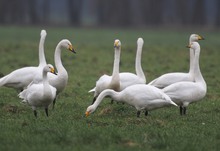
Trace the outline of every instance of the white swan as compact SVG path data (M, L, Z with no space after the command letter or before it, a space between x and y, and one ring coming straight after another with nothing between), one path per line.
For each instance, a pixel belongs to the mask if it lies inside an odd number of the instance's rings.
M4 86L7 87L13 88L19 91L23 90L34 78L35 76L39 74L41 75L42 68L46 65L46 61L44 53L44 42L47 34L45 30L42 30L41 32L41 36L39 44L39 63L38 67L25 67L15 70L9 74L5 76L0 79L0 87Z
M97 82L96 80L96 87L89 91L89 92L93 92L94 90L94 95L93 104L99 94L104 90L107 89L115 89L113 90L118 91L120 90L120 86L119 71L120 56L121 50L121 44L120 40L116 39L114 42L114 50L115 48L114 60L112 76L106 75L101 76Z
M187 73L177 72L164 74L150 82L149 85L151 85L155 86L159 88L163 88L171 84L182 81L194 81L194 77L193 64L194 56L194 52L190 47L190 65L189 72ZM201 40L205 39L203 37L196 34L192 34L189 39L189 44L190 44L195 41Z
M183 82L178 82L170 85L164 88L163 91L165 93L177 104L180 105L180 114L186 114L186 108L190 103L201 100L206 95L207 89L206 83L200 71L199 62L200 48L200 44L199 46L198 42L193 42L188 46L191 48L195 51L194 65L193 66L195 82L187 82L189 81Z
M123 102L128 104L136 108L137 110L137 117L141 116L140 115L141 110L146 110L145 115L149 114L148 113L148 111L159 108L169 105L173 105L178 106L172 101L171 101L170 97L164 93L159 89L153 86L142 84L136 84L138 85L133 85L126 88L120 92L117 92L113 90L109 89L107 89L101 92L94 104L89 106L86 111L85 115L88 116L93 112L94 112L103 99L104 97L109 96L114 100L119 102Z
M53 66L49 65L46 65L43 69L42 73L43 81L42 83L36 83L38 84L32 83L32 84L28 86L28 88L19 93L19 98L23 99L22 103L23 102L27 102L26 103L31 106L34 111L35 118L36 116L37 118L37 113L36 108L39 107L44 107L45 109L46 114L48 117L48 108L49 106L55 98L56 96L56 88L50 85L49 84L47 77L47 72L49 72L54 73L54 69Z
M94 92L95 90L94 96L93 103L101 92L106 89L112 89L116 91L121 91L127 87L136 84L144 84L146 83L146 79L143 71L141 65L141 56L143 44L144 42L142 38L138 38L137 43L136 64L135 62L136 72L136 74L131 73L127 72L119 73L119 68L120 56L121 44L119 40L117 40L115 41L115 58L114 63L112 76L104 75L101 77L99 79L96 83L96 87L89 91L90 92ZM116 47L116 45L117 41L119 41L119 42Z
M76 53L70 41L66 39L63 39L58 43L56 47L54 56L55 66L57 70L57 75L51 74L49 72L48 76L48 80L50 84L51 85L57 89L57 95L61 92L63 91L67 84L68 80L68 74L62 63L61 58L61 54L62 48L64 48L74 53ZM55 104L55 99L53 103L53 109Z

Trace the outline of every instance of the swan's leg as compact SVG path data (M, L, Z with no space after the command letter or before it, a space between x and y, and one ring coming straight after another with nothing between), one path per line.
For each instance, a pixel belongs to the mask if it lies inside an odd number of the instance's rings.
M183 108L184 107L180 106L180 115L184 114L183 113Z
M148 111L145 111L145 116L149 115L148 114Z
M45 108L45 112L48 118L48 108Z
M38 111L34 110L34 115L37 119L37 112Z
M186 107L183 107L183 115L186 115Z
M56 102L56 96L54 100L53 99L53 104L52 109L54 110Z
M137 111L137 116L139 119L141 111Z

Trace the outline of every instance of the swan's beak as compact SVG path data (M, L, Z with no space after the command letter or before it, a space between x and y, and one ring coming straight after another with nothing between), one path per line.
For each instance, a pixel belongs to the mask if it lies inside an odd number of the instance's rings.
M90 114L90 112L86 111L85 115L87 118Z
M76 51L74 50L72 45L69 45L68 51L69 50L74 53L76 53Z
M205 38L199 35L198 36L198 40L205 40Z
M54 67L53 69L52 67L50 72L56 75L58 74L56 73Z
M119 47L119 41L115 41L114 46L114 48Z

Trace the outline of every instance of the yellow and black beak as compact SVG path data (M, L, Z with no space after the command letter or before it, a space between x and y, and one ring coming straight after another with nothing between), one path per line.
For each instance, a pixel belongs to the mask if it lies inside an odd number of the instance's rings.
M199 35L198 36L198 40L205 40L205 38Z
M90 114L90 112L86 111L85 115L87 118Z
M76 53L76 51L74 50L72 45L70 43L69 46L68 50L72 51L70 52Z
M119 46L119 41L115 41L114 45L114 49L115 48Z
M54 68L50 68L50 72L56 75L58 74L56 73Z

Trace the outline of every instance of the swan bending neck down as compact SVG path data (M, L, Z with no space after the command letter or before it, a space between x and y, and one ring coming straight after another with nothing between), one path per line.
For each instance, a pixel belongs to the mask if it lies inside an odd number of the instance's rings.
M194 67L193 69L194 63L194 51L191 47L190 50L190 62L189 71L188 73L178 72L169 73L162 75L159 77L150 82L149 85L152 85L159 88L164 88L174 83L184 81L194 81ZM199 40L203 40L205 39L201 36L196 34L191 34L189 39L189 43L191 43Z
M94 112L103 99L107 96L111 97L112 99L118 102L121 102L126 103L136 108L137 110L137 117L141 116L140 115L141 110L146 110L145 115L149 114L148 113L148 111L158 108L165 107L163 106L173 105L178 106L173 102L172 102L169 96L168 96L159 89L155 87L148 85L140 84L136 84L138 85L134 85L130 86L119 92L109 89L107 89L101 92L94 104L89 106L86 111L85 115L88 116L93 112Z
M33 83L27 87L28 88L19 93L19 98L23 99L24 100L22 102L26 103L31 106L34 112L35 117L37 117L37 113L36 108L39 107L44 107L46 115L48 116L48 108L49 106L55 98L56 96L56 89L50 85L49 84L47 77L47 74L48 72L55 73L54 71L55 71L52 65L46 65L43 69L42 73L43 81L42 83Z
M164 88L163 91L165 93L176 103L179 105L180 105L180 113L181 115L185 115L186 113L186 108L189 104L200 100L205 97L207 90L207 86L205 81L201 73L199 65L200 47L201 46L197 43L199 42L192 42L188 47L193 49L195 52L194 62L193 67L195 82L181 82L175 83L169 86Z
M40 41L39 44L39 63L38 67L24 67L13 71L9 74L5 76L0 79L0 87L4 86L6 87L13 88L19 91L21 91L28 86L29 83L31 83L36 75L41 75L42 73L42 68L46 65L46 61L44 51L44 45L45 39L47 34L45 30L42 30L40 35L41 35Z

